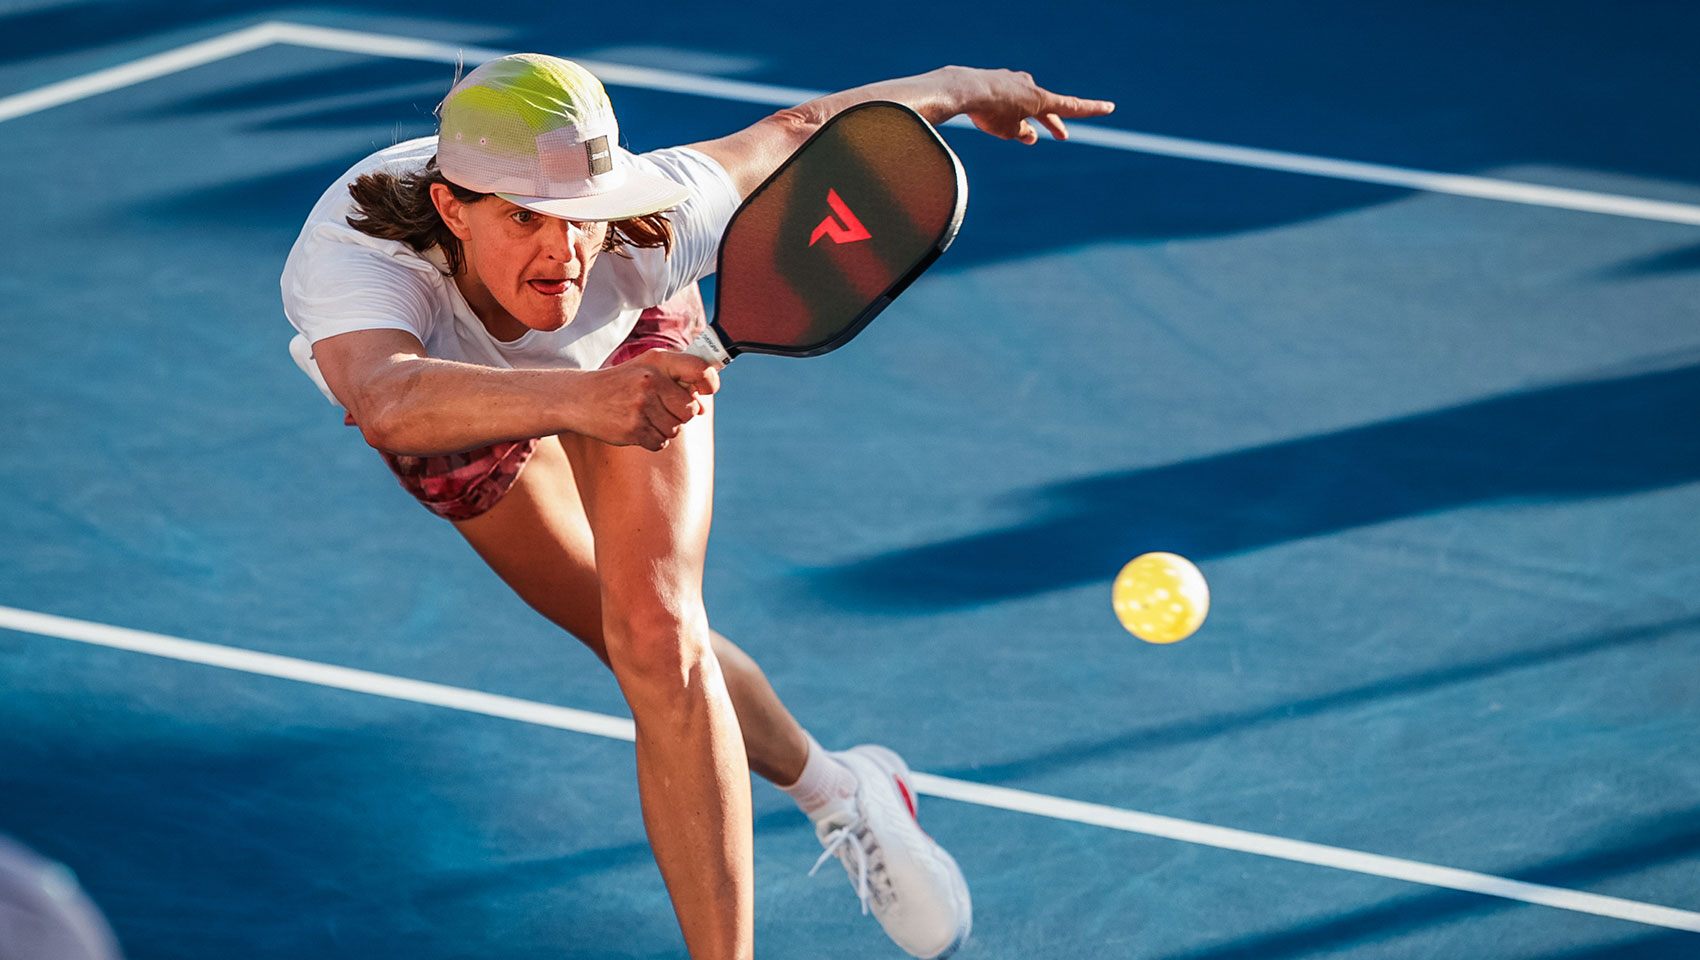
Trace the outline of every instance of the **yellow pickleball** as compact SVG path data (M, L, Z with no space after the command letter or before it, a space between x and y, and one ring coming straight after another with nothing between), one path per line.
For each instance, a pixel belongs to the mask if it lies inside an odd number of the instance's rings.
M1188 559L1172 553L1153 552L1139 556L1125 565L1117 576L1112 589L1112 601L1116 617L1130 633L1150 643L1163 644L1177 642L1193 634L1203 622L1209 610L1209 588L1201 572Z

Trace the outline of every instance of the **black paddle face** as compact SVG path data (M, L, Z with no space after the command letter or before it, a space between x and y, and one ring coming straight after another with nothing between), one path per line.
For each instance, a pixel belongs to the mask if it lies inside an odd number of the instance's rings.
M850 340L950 244L961 222L966 203L966 181L959 161L929 124L910 108L894 103L876 102L852 107L832 119L746 199L729 224L720 246L714 327L730 353L751 352L800 357L824 354Z

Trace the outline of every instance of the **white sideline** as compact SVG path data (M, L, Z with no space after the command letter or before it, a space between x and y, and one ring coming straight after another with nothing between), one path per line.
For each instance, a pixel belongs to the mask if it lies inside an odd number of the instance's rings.
M709 97L772 106L790 106L821 95L824 91L748 82L582 58L578 61L606 84ZM475 64L511 52L483 47L469 47L397 36L282 22L266 24L274 29L276 41L327 50L434 62Z
M1685 931L1700 932L1700 913L1590 893L1518 881L1480 873L1011 789L918 773L913 783L924 794L994 808L1427 885ZM444 685L0 606L0 629L60 639L490 716L626 741L636 739L631 720Z
M230 33L24 92L0 98L0 122L118 89L260 48L276 41L274 24L260 24Z
M1700 205L1386 165L1167 136L1077 123L1070 125L1071 141L1117 150L1396 187L1434 193L1688 225L1700 225ZM276 43L377 56L451 63L481 61L506 52L490 48L461 46L409 37L277 21L272 21L87 75L0 99L0 122ZM694 95L772 106L793 105L824 91L742 81L622 64L587 60L582 62L608 84ZM948 125L966 126L960 117Z

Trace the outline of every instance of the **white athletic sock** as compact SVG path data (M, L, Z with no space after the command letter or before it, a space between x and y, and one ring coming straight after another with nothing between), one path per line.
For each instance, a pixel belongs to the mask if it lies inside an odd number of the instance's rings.
M796 783L780 788L790 796L810 819L816 819L844 806L855 796L858 785L858 779L847 766L837 760L807 733L809 750L804 769Z

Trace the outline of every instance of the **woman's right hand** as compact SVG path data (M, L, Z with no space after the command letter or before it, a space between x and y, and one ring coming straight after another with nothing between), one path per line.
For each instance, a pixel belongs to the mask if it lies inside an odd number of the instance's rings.
M651 350L612 368L582 373L576 378L572 401L575 424L572 431L615 445L639 445L651 451L662 450L678 434L681 426L704 410L699 397L715 394L719 387L718 371L696 356L672 351Z
M409 332L387 329L358 330L314 343L315 362L331 390L358 423L370 445L393 454L424 456L470 449L499 441L573 431L614 445L638 445L660 451L679 431L680 425L703 411L699 397L714 393L719 387L718 373L693 355L651 350L613 368L591 371L556 369L506 369L428 358L420 341Z

